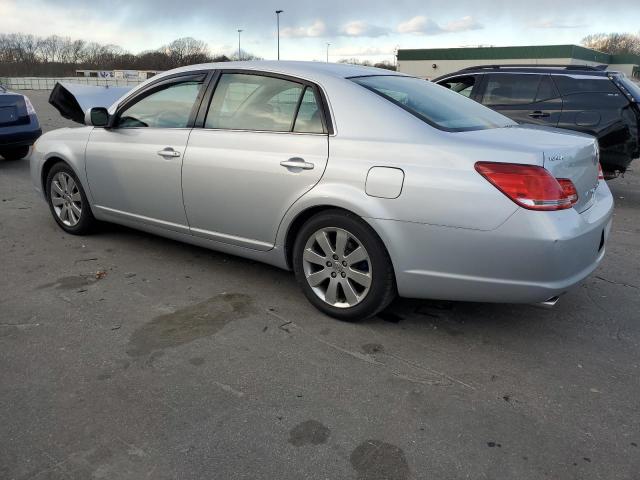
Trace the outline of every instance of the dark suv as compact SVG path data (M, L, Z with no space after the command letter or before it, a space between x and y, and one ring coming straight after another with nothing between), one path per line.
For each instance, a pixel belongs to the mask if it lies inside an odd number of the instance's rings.
M626 170L632 160L640 156L640 87L621 73L606 70L606 66L498 65L472 67L434 79L433 81L475 100L521 123L536 124L573 130L593 135L599 139L601 164L607 178L612 178Z

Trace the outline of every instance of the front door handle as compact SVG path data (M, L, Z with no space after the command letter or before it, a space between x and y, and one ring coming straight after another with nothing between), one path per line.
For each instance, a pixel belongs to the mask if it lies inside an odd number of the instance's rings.
M307 170L310 170L314 168L314 164L306 161L301 158L295 157L280 162L280 165L287 168Z
M162 150L158 151L157 154L162 157L180 157L181 153L177 151L170 147L167 147Z
M549 113L541 111L534 111L530 113L527 115L533 118L543 118L548 117L551 115Z

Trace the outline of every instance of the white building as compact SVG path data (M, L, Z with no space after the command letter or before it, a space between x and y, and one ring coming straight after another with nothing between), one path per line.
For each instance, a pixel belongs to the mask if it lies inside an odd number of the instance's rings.
M640 80L640 55L625 54L621 55L612 55L576 45L547 45L543 46L483 47L461 48L414 49L398 49L398 71L423 78L432 79L468 67L480 65L505 64L539 64L562 65L608 65L610 70L615 70Z

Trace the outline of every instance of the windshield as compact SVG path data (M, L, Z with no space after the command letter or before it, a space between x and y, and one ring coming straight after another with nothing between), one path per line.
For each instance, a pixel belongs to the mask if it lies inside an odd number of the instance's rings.
M380 76L356 77L350 79L360 85L378 94L437 128L449 131L463 131L489 129L515 125L513 121L502 115L480 104L446 88L428 81L413 77L397 76Z

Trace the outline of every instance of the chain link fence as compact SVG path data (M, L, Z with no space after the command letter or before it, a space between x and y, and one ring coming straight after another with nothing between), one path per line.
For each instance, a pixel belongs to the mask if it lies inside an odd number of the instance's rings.
M109 78L85 77L0 77L0 84L11 90L51 90L57 82L66 83L71 83L95 86L136 86L145 80L131 79Z

